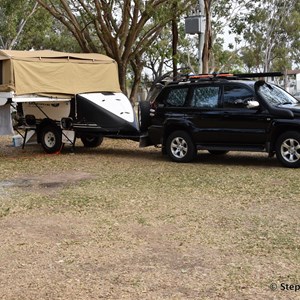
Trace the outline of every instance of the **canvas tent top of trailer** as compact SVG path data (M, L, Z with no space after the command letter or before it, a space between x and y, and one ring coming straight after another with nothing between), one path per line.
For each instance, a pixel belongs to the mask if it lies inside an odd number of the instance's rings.
M0 50L0 92L10 92L17 96L32 94L39 95L73 95L81 93L96 92L120 92L117 63L114 60L104 55L95 53L68 53L46 50L32 51Z

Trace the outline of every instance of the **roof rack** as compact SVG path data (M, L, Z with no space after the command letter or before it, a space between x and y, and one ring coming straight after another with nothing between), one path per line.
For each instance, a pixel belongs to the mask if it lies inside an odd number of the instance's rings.
M226 78L233 79L243 78L272 77L279 76L283 76L284 74L280 72L263 72L259 73L244 73L240 74L226 73L220 73L204 74L192 75L188 75L188 77L187 78L192 80L203 79Z
M249 73L222 73L200 74L180 74L175 77L169 77L173 71L170 71L156 80L153 84L161 83L162 85L177 84L182 84L190 82L208 81L219 80L234 80L243 79L245 80L253 78L257 78L259 79L267 77L273 77L284 76L283 72L271 72ZM187 70L187 68L181 68L180 70Z
M263 72L259 73L249 73L239 74L235 74L233 75L239 78L248 78L265 77L279 77L285 75L281 72Z
M213 73L211 74L206 74L190 75L187 77L190 79L209 79L218 78L233 77L234 75L235 74L225 73Z

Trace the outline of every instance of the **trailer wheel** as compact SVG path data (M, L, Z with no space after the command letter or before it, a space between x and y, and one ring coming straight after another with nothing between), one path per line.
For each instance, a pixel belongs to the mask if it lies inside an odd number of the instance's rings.
M81 137L81 140L84 146L87 147L92 148L100 146L103 141L103 136L96 136L90 135L86 135Z
M41 129L41 142L42 146L47 153L53 153L57 152L61 150L63 145L62 140L62 134L61 130L58 126L54 125L47 125Z

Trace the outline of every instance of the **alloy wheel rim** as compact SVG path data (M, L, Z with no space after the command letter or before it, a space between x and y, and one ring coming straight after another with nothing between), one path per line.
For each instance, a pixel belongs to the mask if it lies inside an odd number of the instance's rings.
M284 159L288 162L290 163L294 163L298 161L300 158L300 146L299 142L295 139L289 138L290 139L286 139L281 145L281 154Z
M171 143L171 151L174 157L181 159L182 158L187 155L188 147L187 143L183 138L179 137L177 137L173 139Z

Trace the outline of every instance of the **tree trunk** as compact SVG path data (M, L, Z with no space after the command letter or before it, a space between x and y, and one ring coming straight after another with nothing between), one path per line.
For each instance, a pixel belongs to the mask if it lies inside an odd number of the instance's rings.
M138 58L131 62L132 69L134 73L134 78L133 82L129 99L132 104L136 103L138 93L141 81L141 73L143 68L143 64Z
M177 19L175 15L174 18L172 20L172 56L173 70L173 74L174 78L176 78L178 74L177 70L178 68L177 48L178 46L178 28ZM177 11L177 3L174 3L173 7L175 12Z
M213 0L205 0L205 7L206 25L204 41L204 44L202 60L203 62L203 73L208 73L209 71L209 64L210 56L212 45L212 36L211 17L211 1Z
M121 61L117 61L118 67L119 82L120 86L122 92L126 95L128 94L127 91L126 77L127 71L127 65L125 63Z

